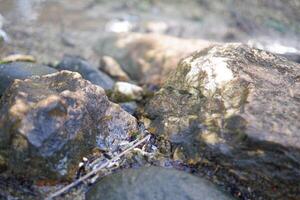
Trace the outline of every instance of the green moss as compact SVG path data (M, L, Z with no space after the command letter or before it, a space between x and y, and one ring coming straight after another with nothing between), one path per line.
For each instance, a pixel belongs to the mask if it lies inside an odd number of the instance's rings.
M130 96L123 95L122 93L118 92L113 92L110 97L113 102L121 103L125 102L129 102L134 100L134 98Z
M137 139L140 134L138 133L140 132L134 131L132 132L129 133L129 134L134 140Z
M3 64L5 64L9 62L5 61L0 60L0 65Z

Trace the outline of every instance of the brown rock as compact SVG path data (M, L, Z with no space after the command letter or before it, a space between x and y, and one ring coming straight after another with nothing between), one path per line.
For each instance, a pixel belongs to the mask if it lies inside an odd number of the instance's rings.
M99 68L102 72L103 71L112 77L120 81L128 81L130 80L128 76L122 69L119 64L116 60L109 56L103 56L100 61L100 65Z
M143 83L161 84L169 73L170 72L175 69L179 60L185 57L195 51L209 47L212 43L207 41L190 39L182 39L170 36L154 34L126 33L128 34L123 34L111 36L101 39L100 43L95 48L100 55L109 55L116 59L123 69L130 77Z
M266 199L299 199L300 177L300 103L299 99L300 89L299 79L300 75L300 65L270 53L239 44L228 44L224 45L218 45L199 52L183 60L175 71L169 77L164 86L155 96L147 106L147 112L153 121L152 125L158 134L162 135L173 143L174 149L179 148L186 158L186 162L201 163L204 159L213 169L220 168L220 173L214 172L218 179L229 185L235 185L244 194L248 194L250 190ZM258 196L252 196L255 200Z
M62 71L54 74L23 80L16 80L3 96L0 106L1 117L0 118L0 155L7 160L7 172L17 176L22 176L31 180L54 179L59 179L72 178L79 163L82 157L88 155L95 146L114 151L120 142L127 139L131 132L137 132L137 123L135 118L121 109L120 106L110 102L101 87L92 84L84 79L76 72Z

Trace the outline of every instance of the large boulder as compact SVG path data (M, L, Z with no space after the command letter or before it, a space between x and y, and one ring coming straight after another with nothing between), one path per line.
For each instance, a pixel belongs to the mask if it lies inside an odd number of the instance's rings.
M82 77L94 84L101 86L103 89L107 90L111 89L114 85L114 80L113 80L106 74L99 70L84 59L78 56L70 55L65 55L61 61L56 67L59 70L65 70L74 71L79 73L83 76Z
M120 199L125 200L141 200L139 199L148 200L196 200L200 199L211 200L227 200L231 199L220 191L219 189L203 178L199 178L184 172L156 167L147 167L149 168L132 169L123 171L106 177L96 183L87 193L87 200L103 199L110 200L116 200Z
M137 123L135 118L120 108L120 106L109 101L103 89L83 79L77 72L63 71L56 73L24 80L16 80L6 91L1 100L0 107L0 147L1 169L6 169L7 174L12 174L18 177L24 177L30 180L52 179L56 180L72 178L81 159L89 154L93 148L98 147L107 150L115 151L118 147L119 143L129 138L132 132L137 132Z
M6 63L0 64L0 96L1 96L9 85L16 79L25 79L35 75L37 76L49 74L57 72L58 71L54 69L44 65L41 65L29 62L12 62L10 63Z
M125 34L111 35L100 39L100 42L95 47L96 52L102 56L107 55L116 59L124 70L130 77L143 83L161 84L164 80L170 71L174 70L179 60L187 56L193 52L210 46L212 43L207 41L191 39L182 39L171 36L156 34L126 33Z
M262 195L266 199L300 199L300 193L300 70L300 65L270 53L239 44L227 44L219 45L198 52L180 62L175 72L170 75L164 86L154 97L147 106L146 110L149 116L153 120L152 125L157 134L161 134L173 143L175 151L175 158L191 164L206 162L210 163L214 168L218 166L222 169L217 176L226 183L236 185L245 193L250 190Z

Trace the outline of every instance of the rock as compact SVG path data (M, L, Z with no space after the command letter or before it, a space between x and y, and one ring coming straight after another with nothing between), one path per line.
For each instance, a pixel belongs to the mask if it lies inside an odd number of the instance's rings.
M0 12L0 44L1 46L3 42L7 42L9 41L9 37L6 32L2 29L4 24L5 19L4 18L1 14Z
M54 73L58 71L54 69L44 65L34 64L35 63L19 62L11 62L13 63L0 64L0 96L3 94L6 89L14 80L15 79L25 79L35 75L39 76Z
M2 29L4 22L5 21L3 16L2 16L0 12L0 29Z
M138 106L136 102L134 101L130 101L132 102L128 102L120 103L121 108L124 109L124 110L132 115L137 111Z
M10 55L6 57L1 59L0 62L1 63L17 62L19 61L20 62L36 62L36 60L33 56L29 55L19 54L14 54Z
M157 21L148 21L150 22L146 22L145 26L146 30L146 32L153 33L163 34L166 33L169 27L165 22Z
M4 33L5 33L1 28L0 30L0 46L2 46L5 40L4 37Z
M105 31L109 32L118 33L129 32L133 30L135 26L132 22L126 19L112 19L114 20L110 20L105 26Z
M113 88L114 82L109 76L104 73L100 71L85 60L79 56L65 55L60 63L57 65L57 69L62 70L66 70L78 72L82 75L82 77L94 84L101 86L103 89L108 90Z
M115 87L114 85L113 91L111 97L114 101L119 102L125 102L137 100L141 100L143 96L143 88L140 87L136 85L126 82L116 82Z
M194 200L198 199L213 200L223 200L231 199L224 194L209 182L201 178L196 177L184 172L156 167L150 167L146 168L134 169L127 170L105 177L94 185L88 192L86 196L87 200L101 199L114 200L112 199L135 200L172 200L176 199L181 200Z
M100 61L100 64L99 69L104 72L108 74L112 77L120 81L128 81L130 80L128 76L122 69L116 60L109 56L103 56Z
M300 50L292 46L288 46L281 44L277 42L272 41L272 43L270 44L266 43L262 43L255 40L250 40L246 43L251 47L252 47L267 51L278 55L284 57L285 57L290 60L295 62L300 63Z
M295 62L300 63L300 52L296 53L292 53L278 54L281 56L285 57L290 60Z
M108 150L115 151L119 143L129 138L132 132L138 132L137 123L135 118L120 108L120 106L109 101L102 88L83 79L78 72L62 71L56 73L24 80L16 80L6 91L2 98L0 106L0 154L7 162L7 173L18 177L22 176L30 180L59 180L72 179L79 163L83 156L87 156L93 148L98 147Z
M155 128L156 134L160 134L172 142L176 151L176 156L184 154L185 162L197 164L205 159L214 169L218 166L223 169L222 173L215 173L218 178L229 185L236 185L242 193L247 193L248 187L255 192L262 195L264 199L300 199L300 193L300 114L300 65L283 58L267 52L239 44L227 44L225 45L217 45L199 52L183 60L169 77L164 86L153 98L147 106L146 110L149 118L153 120L151 125Z
M125 33L123 34L115 35L102 38L95 48L97 53L102 56L107 55L115 58L127 74L133 79L141 82L142 83L148 83L161 84L165 79L167 74L176 68L178 61L195 51L209 47L212 43L207 41L188 39L182 39L170 36L155 34Z

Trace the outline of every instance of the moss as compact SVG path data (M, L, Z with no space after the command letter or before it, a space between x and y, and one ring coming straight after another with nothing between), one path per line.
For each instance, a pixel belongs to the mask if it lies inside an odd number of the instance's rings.
M113 119L113 116L112 115L108 115L103 117L102 116L101 121L109 121Z
M139 132L135 131L131 132L129 134L131 138L135 140L135 138L136 140L139 135L140 135Z
M130 102L130 101L134 100L134 98L130 96L123 95L122 93L117 92L113 92L111 95L111 97L112 101L120 103L126 102Z
M0 60L0 65L3 64L5 64L9 62L5 61ZM0 42L1 42L1 41L0 40Z

